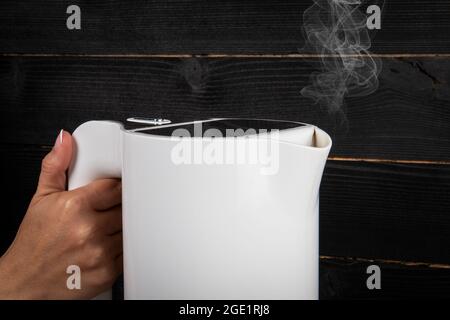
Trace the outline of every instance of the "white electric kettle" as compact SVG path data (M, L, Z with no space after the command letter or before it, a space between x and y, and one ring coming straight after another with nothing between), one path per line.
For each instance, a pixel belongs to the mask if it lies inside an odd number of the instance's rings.
M77 188L99 178L122 178L123 218L124 287L125 299L318 299L319 233L319 187L324 167L331 145L331 139L325 132L314 126L290 121L247 119L216 119L174 124L163 124L170 121L150 121L139 119L143 127L126 130L121 123L109 121L90 121L77 128L73 134L75 145L74 159L69 172L69 189Z

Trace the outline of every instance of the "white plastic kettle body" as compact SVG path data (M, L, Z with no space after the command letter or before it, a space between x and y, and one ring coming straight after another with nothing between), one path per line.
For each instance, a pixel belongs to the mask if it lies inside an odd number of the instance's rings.
M124 299L318 299L319 241L319 187L331 143L330 137L317 127L293 122L279 122L292 124L290 128L278 131L276 136L270 133L233 137L172 137L149 130L125 130L121 123L106 121L90 121L77 128L73 135L75 142L74 158L69 173L69 189L80 187L96 179L114 177L122 179L124 282ZM263 161L239 161L240 152L249 155L251 137L270 142L271 159ZM175 129L180 125L172 124L157 129ZM237 157L230 156L230 149L237 153ZM217 154L228 158L221 162ZM219 121L224 119L213 119L202 122Z

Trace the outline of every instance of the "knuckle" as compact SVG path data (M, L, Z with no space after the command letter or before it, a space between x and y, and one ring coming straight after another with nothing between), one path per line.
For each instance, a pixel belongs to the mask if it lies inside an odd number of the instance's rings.
M90 268L96 269L100 268L106 263L107 259L107 253L106 249L102 246L96 245L92 245L88 250L88 252L86 256L86 265Z
M79 224L75 229L74 234L75 240L77 244L81 247L86 245L92 237L92 236L94 232L94 228L89 224Z
M89 256L89 261L91 261L92 265L95 266L100 266L105 262L107 254L106 249L102 246L93 246L95 247L91 248Z
M112 285L115 279L115 272L111 265L104 265L103 267L99 268L96 272L95 281L94 279L96 286L101 286Z
M64 211L67 212L75 213L81 211L84 205L84 200L81 196L74 194L71 195L71 196L64 200Z

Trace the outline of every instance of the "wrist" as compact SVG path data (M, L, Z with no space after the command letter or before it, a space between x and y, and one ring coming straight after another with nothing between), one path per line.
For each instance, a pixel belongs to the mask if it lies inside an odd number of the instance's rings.
M18 265L11 261L11 257L6 254L0 258L0 300L20 300L35 299L39 299L39 295L36 293L34 291L25 278L23 273L21 273Z

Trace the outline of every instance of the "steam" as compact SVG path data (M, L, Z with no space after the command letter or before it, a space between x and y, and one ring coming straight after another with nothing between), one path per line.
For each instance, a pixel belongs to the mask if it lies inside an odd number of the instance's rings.
M313 0L314 4L303 13L303 27L307 44L306 48L319 55L321 59L321 65L320 72L315 72L310 75L311 84L301 89L301 94L306 97L311 98L317 103L326 107L332 112L340 112L345 96L363 96L368 95L376 90L378 86L378 76L381 69L381 60L372 58L368 50L371 46L371 42L366 25L367 16L359 10L360 0Z

